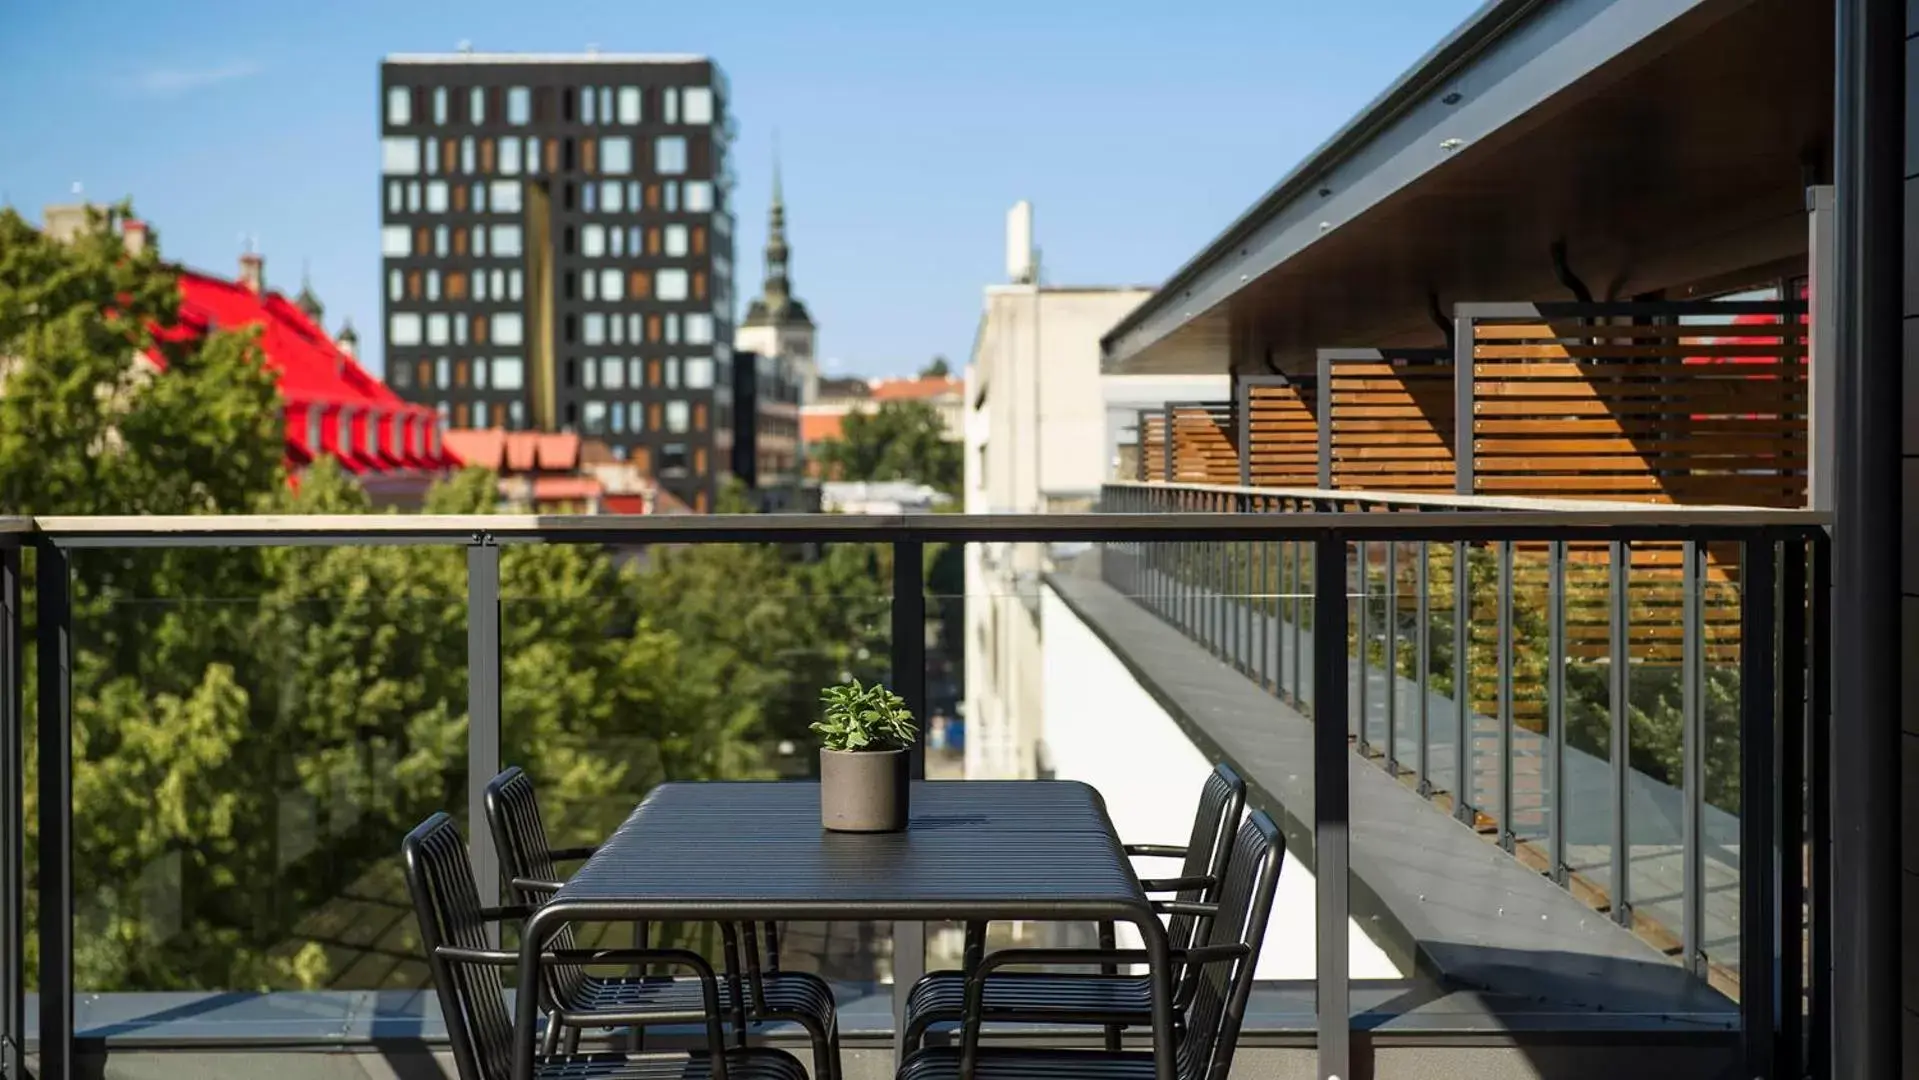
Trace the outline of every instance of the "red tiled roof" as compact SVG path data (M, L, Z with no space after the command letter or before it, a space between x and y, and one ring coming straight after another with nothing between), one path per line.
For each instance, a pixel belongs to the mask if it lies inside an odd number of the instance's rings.
M800 420L800 441L804 444L809 445L840 438L845 414L841 413L802 413Z
M547 433L498 429L451 429L444 434L445 441L466 463L491 469L502 474L527 473L570 473L580 466L581 436L570 433Z
M959 395L963 389L961 381L947 377L920 377L911 379L901 378L881 379L871 385L871 400L882 402L889 401L924 400L949 395Z
M194 340L216 329L260 328L259 341L266 366L274 373L285 410L287 463L294 468L325 454L336 458L353 474L415 468L440 469L459 466L462 461L439 444L437 416L427 408L403 400L344 351L298 307L276 292L256 293L243 284L184 269L179 274L181 304L175 325L156 330L156 337L169 342ZM165 358L155 349L147 359L164 371Z

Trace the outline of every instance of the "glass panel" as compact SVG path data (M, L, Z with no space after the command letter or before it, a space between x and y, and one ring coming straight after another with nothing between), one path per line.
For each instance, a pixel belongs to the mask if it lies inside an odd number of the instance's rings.
M1455 703L1455 574L1457 546L1443 542L1426 545L1427 578L1426 593L1427 598L1428 746L1424 772L1433 791L1446 793L1449 802L1457 798L1459 779L1457 752L1459 737L1459 711Z
M1607 545L1569 545L1567 559L1566 614L1566 746L1563 790L1566 860L1574 877L1610 896L1612 846L1611 677L1610 554Z
M1739 724L1741 583L1739 545L1717 544L1709 546L1702 613L1705 630L1704 679L1702 684L1704 804L1701 810L1704 894L1704 932L1699 936L1707 959L1709 980L1718 988L1736 997L1739 956L1741 871L1739 854L1741 733Z

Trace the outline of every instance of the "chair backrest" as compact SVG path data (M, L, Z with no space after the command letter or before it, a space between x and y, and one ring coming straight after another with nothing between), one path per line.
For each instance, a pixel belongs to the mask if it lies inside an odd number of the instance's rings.
M1203 945L1242 945L1245 951L1235 960L1201 965L1196 973L1197 985L1186 1015L1186 1032L1179 1048L1178 1073L1180 1080L1227 1080L1251 990L1261 943L1265 934L1285 852L1285 838L1269 815L1255 810L1239 827L1229 859L1227 873L1218 903L1218 914L1210 921Z
M485 811L506 881L523 878L560 884L565 880L557 867L531 778L519 766L510 766L490 781L484 792ZM548 966L544 973L552 1000L562 1004L578 1000L585 987L585 972L577 966ZM511 892L517 902L534 907L549 900L551 893L516 887ZM554 949L572 949L577 945L570 925L563 925L552 939Z
M1188 877L1211 876L1215 882L1223 882L1229 863L1235 829L1242 814L1245 795L1245 781L1228 765L1220 762L1208 777L1202 790L1180 875ZM1185 948L1192 944L1198 931L1200 920L1188 915L1176 915L1168 923L1169 944L1176 949ZM1213 902L1218 898L1220 887L1206 890L1189 890L1178 893L1178 900Z
M425 951L445 1019L460 1080L506 1080L511 1074L512 1026L501 969L487 965L450 961L439 953L442 947L490 949L469 851L452 817L437 812L407 835L401 846L407 884L413 901Z

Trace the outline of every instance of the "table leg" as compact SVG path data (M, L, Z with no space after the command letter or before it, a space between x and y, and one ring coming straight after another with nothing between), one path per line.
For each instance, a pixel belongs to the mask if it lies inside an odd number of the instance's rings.
M535 1036L539 1012L539 957L544 942L551 934L542 915L550 915L551 907L534 910L525 923L522 932L517 970L512 1072L513 1080L534 1080Z
M1152 1022L1156 1080L1175 1080L1175 1055L1173 992L1169 946L1164 927L1151 912L1135 919L1149 959L1149 973L1152 989Z
M920 922L894 921L893 926L893 952L892 963L894 980L893 1001L895 1069L902 1063L909 1049L906 1045L906 1011L907 999L912 988L925 973L925 924Z

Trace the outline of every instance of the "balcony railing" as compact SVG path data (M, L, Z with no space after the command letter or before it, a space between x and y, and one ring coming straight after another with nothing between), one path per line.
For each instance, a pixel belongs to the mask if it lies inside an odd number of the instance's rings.
M1587 625L1563 614L1586 609L1579 553L1666 544L1681 552L1684 758L1682 829L1669 859L1682 883L1686 966L1740 995L1740 1052L1748 1063L1790 1061L1805 1041L1801 999L1799 869L1824 849L1802 821L1802 789L1816 816L1826 789L1801 752L1807 730L1823 731L1824 607L1823 519L1805 512L1402 500L1328 493L1122 485L1107 489L1101 514L963 516L457 517L442 516L0 519L0 1005L5 1058L16 1066L29 1048L24 1002L37 987L39 1077L70 1077L75 1065L77 961L115 943L85 912L104 884L76 882L76 849L93 841L95 806L76 804L76 758L88 765L88 798L116 782L102 765L126 764L120 785L156 814L221 812L219 803L179 798L213 762L140 755L155 715L232 725L217 686L201 698L153 693L137 681L100 688L98 664L137 659L159 667L178 642L161 635L94 636L102 605L156 602L111 592L129 560L171 552L214 581L240 548L308 557L316 595L335 570L318 555L426 548L459 559L444 582L379 580L328 596L380 651L334 650L297 617L303 600L267 611L271 618L223 621L213 599L186 626L307 667L277 706L296 741L306 709L371 710L434 679L439 706L467 716L459 746L423 736L338 748L337 764L383 791L447 781L447 802L477 818L482 788L507 757L526 748L528 715L553 707L560 739L566 709L591 707L641 672L594 650L606 668L585 695L547 676L538 633L582 598L524 596L540 582L502 575L503 550L601 546L653 560L707 545L869 546L890 552L890 591L865 597L887 678L921 715L927 710L925 553L932 544L1097 543L1106 580L1226 662L1217 678L1248 679L1311 714L1309 744L1288 766L1311 781L1311 805L1302 808L1316 884L1316 1047L1322 1075L1349 1076L1368 1022L1356 1018L1348 962L1353 867L1349 856L1353 752L1432 795L1522 859L1545 859L1574 888L1603 863L1622 912L1663 903L1638 886L1649 872L1619 861L1649 838L1632 833L1639 780L1612 756L1606 807L1576 806L1582 693L1550 658L1574 655L1630 692L1646 665L1669 660L1656 634L1636 658L1638 608L1612 592L1620 618L1600 653L1569 628L1530 643L1539 623L1518 613L1535 555L1546 570L1548 627ZM1714 879L1732 841L1738 943L1720 950L1710 934ZM289 856L284 878L177 901L272 904L289 896L306 864ZM925 959L921 928L900 924L890 931L894 992L910 985ZM1731 625L1701 596L1724 549L1740 599ZM194 861L196 882L242 866L233 844L159 854ZM1471 695L1467 723L1448 722L1448 688L1487 682L1497 691ZM590 637L639 633L642 609L603 625L551 630ZM345 844L373 825L349 819L357 794L322 821ZM33 724L26 724L24 631L35 632ZM421 666L448 629L460 636L456 663ZM1493 581L1492 637L1474 634L1483 580ZM404 957L410 936L403 921L367 947ZM712 677L658 656L645 670L685 681ZM1585 826L1602 819L1610 857L1587 855ZM1723 668L1737 678L1730 706L1707 694ZM141 896L143 867L120 866L119 891ZM497 864L483 842L474 853L488 887L497 888ZM1608 715L1618 739L1632 701L1617 696ZM1520 696L1541 677L1537 730ZM1736 652L1720 653L1714 628L1736 627ZM355 665L392 677L369 695ZM1721 736L1737 746L1729 766L1709 752ZM28 814L37 833L31 875L25 862ZM1487 872L1476 861L1447 868L1460 879ZM1811 927L1824 927L1829 909L1815 896ZM373 889L390 858L372 864L364 881ZM31 800L22 782L30 763L37 780ZM324 701L330 685L351 699Z

